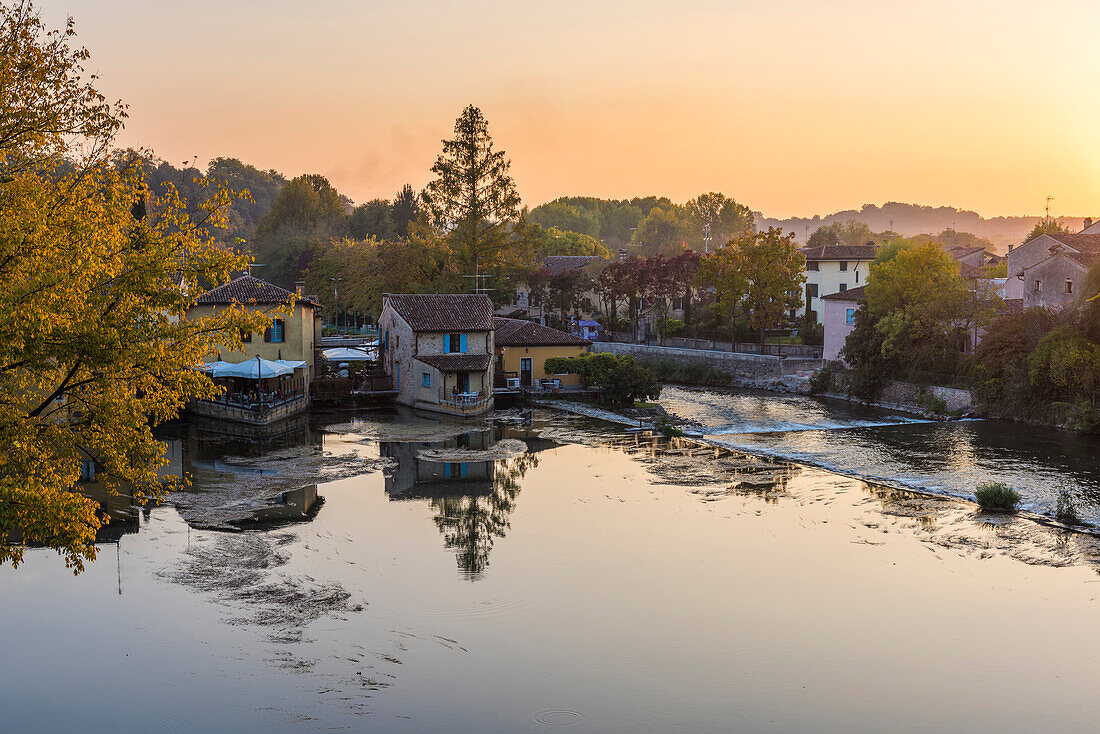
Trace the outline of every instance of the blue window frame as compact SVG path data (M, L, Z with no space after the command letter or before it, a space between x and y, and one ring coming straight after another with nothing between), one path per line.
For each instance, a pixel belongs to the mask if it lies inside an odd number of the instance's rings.
M468 465L465 463L444 463L444 478L466 478L468 475Z
M852 308L848 308L846 311L845 323L848 325L854 325L854 317L856 309Z
M431 387L431 378L430 373L426 372L422 372L422 387Z
M453 333L444 335L444 353L467 353L467 334L462 334Z
M285 322L281 319L274 319L271 325L265 332L265 342L274 343L281 343L285 341Z

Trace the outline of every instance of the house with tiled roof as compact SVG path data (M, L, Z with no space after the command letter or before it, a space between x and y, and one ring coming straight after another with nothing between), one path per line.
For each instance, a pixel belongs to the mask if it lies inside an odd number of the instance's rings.
M1100 233L1044 233L1009 251L1006 257L1007 265L1006 299L1022 299L1025 307L1043 306L1053 308L1061 308L1077 300L1089 270L1100 258Z
M493 303L484 294L385 294L379 322L379 362L397 390L396 402L411 407L462 416L481 414L493 408Z
M605 258L598 256L555 255L544 257L536 271L539 275L553 279L563 275L572 273L593 283L597 275L609 263ZM501 315L524 318L533 317L544 321L547 314L551 312L550 304L543 303L528 283L518 283L512 303L504 306L497 311ZM590 285L582 289L579 300L582 305L571 315L580 318L590 318L595 315L598 309L599 299Z
M792 318L806 315L813 321L822 321L824 305L821 297L865 285L871 264L877 253L878 247L872 243L864 245L849 245L841 244L806 247L800 250L806 259L804 302L801 312L791 313Z
M241 333L242 350L224 350L209 357L213 360L237 363L258 357L273 361L306 362L303 374L297 377L295 386L308 394L309 383L315 376L315 354L320 342L323 325L323 311L318 297L303 294L304 283L299 282L294 292L247 274L220 285L198 296L194 306L188 310L188 318L195 320L210 316L222 309L240 307L273 317L271 325L262 332Z
M824 334L822 358L827 362L840 359L840 352L843 348L847 338L854 328L855 314L866 298L866 286L861 286L830 294L822 297L823 314L822 319Z
M539 384L546 380L557 380L559 386L579 385L579 375L547 374L544 368L546 360L551 357L577 357L589 350L591 342L573 334L528 321L499 317L494 319L494 342L496 354L495 375L495 384L499 387L523 388Z

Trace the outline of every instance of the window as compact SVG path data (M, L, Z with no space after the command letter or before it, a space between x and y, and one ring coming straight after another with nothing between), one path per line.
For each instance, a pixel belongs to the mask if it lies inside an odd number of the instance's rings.
M400 337L399 334L395 334L395 350L399 349L399 341Z
M807 261L806 266L806 270L815 272L819 271L819 261Z
M1066 279L1064 286L1064 292L1067 294L1073 294L1073 284L1070 279Z
M818 297L819 289L818 284L814 283L810 283L806 285L806 290L807 302L810 298L814 298Z
M840 261L839 264L839 269L842 273L843 272L847 271L848 262L846 261Z
M285 341L285 322L281 319L274 319L272 326L265 330L265 342L276 343L281 343Z
M80 480L90 482L95 480L96 470L96 466L94 460L86 459L81 462L81 471Z
M240 334L240 338L243 343L252 343L252 333L253 332L241 329Z
M684 306L684 298L678 298L673 300L672 306L673 310L679 311L683 310Z
M809 309L807 311L807 317L811 323L817 323L817 314L815 310Z
M444 349L445 353L466 353L466 334L446 334L444 338Z
M856 309L852 308L848 308L846 311L845 323L848 325L854 325L854 317Z
M858 267L855 272L855 281L858 285L859 281L859 274Z
M431 378L430 373L424 372L422 375L422 387L431 387Z
M839 285L839 292L845 292L847 289L847 285L846 283L842 283L840 284Z
M1041 291L1041 281L1039 280L1035 280L1034 283L1034 292L1036 293L1040 293Z

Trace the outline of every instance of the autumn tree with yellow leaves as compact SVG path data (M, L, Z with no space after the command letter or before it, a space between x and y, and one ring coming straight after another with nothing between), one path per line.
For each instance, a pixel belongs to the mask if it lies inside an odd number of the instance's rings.
M125 118L125 105L106 101L82 66L90 54L76 45L72 20L62 29L47 29L30 1L0 6L0 562L20 563L26 545L55 547L76 572L95 557L94 535L105 519L94 502L75 491L83 462L93 462L111 491L123 489L141 500L159 496L165 489L156 475L165 450L152 434L152 426L176 417L190 398L212 396L217 388L193 367L214 350L239 346L240 328L261 328L264 318L231 308L208 319L192 321L183 318L202 287L223 282L245 265L241 258L214 247L209 230L223 223L232 194L219 190L189 214L173 188L145 192L138 155L112 154L113 141Z

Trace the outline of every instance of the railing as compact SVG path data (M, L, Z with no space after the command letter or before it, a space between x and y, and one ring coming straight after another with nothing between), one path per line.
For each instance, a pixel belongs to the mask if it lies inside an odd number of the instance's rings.
M216 398L204 400L203 402L261 412L300 400L307 400L306 396L298 391L291 393L226 393Z
M449 393L445 388L439 388L438 392L439 396L439 402L442 404L459 408L474 408L479 407L488 402L489 396L483 392L471 393L473 392L460 392L452 389Z

